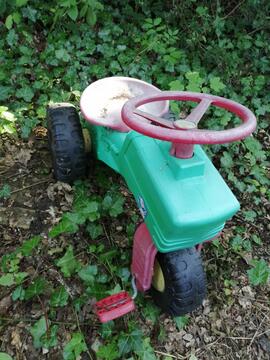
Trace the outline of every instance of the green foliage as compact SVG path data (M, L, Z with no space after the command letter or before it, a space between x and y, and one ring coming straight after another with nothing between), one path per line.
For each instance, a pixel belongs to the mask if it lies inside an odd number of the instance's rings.
M100 359L110 360L114 360L119 359L119 353L117 345L115 342L112 342L99 348L97 354Z
M82 91L91 81L108 76L121 75L135 77L157 85L163 90L198 91L212 93L234 99L251 108L258 118L258 127L255 135L235 144L209 147L207 151L235 193L244 193L243 211L240 215L243 222L249 224L267 216L265 208L270 182L267 172L269 165L269 151L268 142L270 102L269 92L270 48L266 13L270 12L269 3L259 7L256 1L246 1L231 13L235 5L222 2L210 3L206 1L158 2L128 2L85 0L64 0L43 2L39 0L1 0L0 18L3 25L0 29L0 134L8 133L27 138L35 126L45 124L46 105L50 102L72 102L77 105ZM89 246L84 247L91 263L85 266L85 258L79 261L76 241L66 249L64 255L55 262L64 277L76 280L80 285L81 293L71 301L78 312L93 297L100 298L130 285L129 256L123 249L107 249L104 231L106 225L124 214L124 197L119 194L119 185L111 186L107 175L99 169L96 174L98 186L103 189L98 191L86 182L75 183L73 208L50 231L51 240L63 234L72 234L85 229L89 235ZM48 297L48 330L43 316L32 328L35 346L47 349L56 345L57 327L50 324L59 308L70 305L69 296L64 285L56 288L37 273L34 278L27 267L31 254L38 263L42 241L38 236L26 241L14 251L2 257L0 283L11 291L13 301L29 301L39 303L39 299ZM148 338L128 319L128 327L123 331L114 328L114 322L99 328L103 343L98 350L98 358L105 359L129 358L156 359ZM230 249L241 256L262 243L261 234L247 236L245 226L237 226L229 244ZM236 118L222 110L211 107L199 126L218 130L238 124ZM265 284L269 279L269 267L264 260L254 260L248 274L251 284ZM87 350L83 333L75 333L64 349L64 359L74 359ZM159 310L148 302L142 306L143 316L155 323L159 315ZM178 115L185 115L195 105L171 102L171 108ZM137 215L132 215L123 230L131 240L138 221ZM4 183L0 189L0 198L6 199L12 194L9 185ZM214 240L213 251L219 255L225 252L223 245ZM180 330L188 323L188 317L178 317L175 322ZM231 280L225 280L225 294L230 295L232 285ZM53 253L48 252L54 262Z
M87 224L86 229L93 240L103 234L103 229L100 223L97 222L101 216L105 216L116 217L123 213L124 198L115 191L111 190L105 194L104 198L95 196L87 193L88 191L84 183L79 182L75 187L75 199L73 208L73 212L64 213L60 222L51 229L49 236L52 238L64 233L74 233L78 231L80 225Z
M67 305L68 301L69 295L64 286L60 286L60 287L53 291L51 295L50 301L50 305L54 307L62 307L66 305Z
M35 348L39 348L42 347L41 337L45 334L47 330L46 326L46 322L45 317L41 317L30 329L30 332L33 337L33 343Z
M42 238L40 237L42 236L35 236L30 239L24 242L20 249L21 252L23 256L30 256L35 248L38 246Z
M0 352L0 360L12 360L12 357L6 353Z
M34 297L44 293L46 289L47 285L47 281L43 278L42 277L38 277L31 283L29 287L26 288L24 298L26 300L28 300Z
M7 275L2 275L0 278L0 285L3 286L12 286L15 282L14 275L12 274L5 274Z
M131 322L129 324L129 328L126 332L122 332L117 336L110 338L110 343L100 346L97 353L100 358L107 360L112 360L116 359L120 357L125 358L132 353L135 353L140 359L149 360L157 360L153 349L150 343L150 339L146 337L144 339L143 334L140 329L136 328L135 324Z
M65 345L63 353L63 359L66 360L76 360L81 353L87 350L87 347L85 342L84 337L82 333L81 333L78 332L73 334L71 340Z
M177 326L178 330L182 330L188 323L189 321L189 317L187 316L177 316L179 317L174 317L174 320Z
M253 285L262 285L266 284L269 278L270 274L270 268L266 262L266 261L262 259L260 260L252 260L251 264L254 267L247 271L250 283Z
M95 279L96 274L97 276L97 266L95 265L89 265L86 267L81 269L78 273L79 277L87 284L89 285L93 284L93 283Z
M56 325L50 326L50 322L46 320L44 316L43 316L30 328L30 332L33 338L33 343L35 348L39 348L44 347L42 348L48 349L57 345L57 337L58 325Z
M15 122L17 120L13 113L10 112L6 106L0 106L0 134L7 133L11 134L15 134L16 132ZM9 91L7 87L0 87L0 101L5 99L6 96L8 92ZM2 195L0 195L0 197L5 197ZM1 71L0 73L0 79L1 77ZM5 186L3 187L7 186L9 185L3 185ZM2 189L1 192L3 191Z
M73 252L73 247L70 245L66 251L66 252L63 257L59 259L56 263L57 267L58 266L65 277L69 277L80 269L81 265L76 259Z

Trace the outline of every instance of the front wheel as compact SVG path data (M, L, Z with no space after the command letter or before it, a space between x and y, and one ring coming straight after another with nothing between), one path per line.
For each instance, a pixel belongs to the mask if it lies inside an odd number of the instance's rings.
M173 316L181 316L191 312L201 305L206 295L206 279L200 255L195 248L190 248L167 253L158 253L155 260L151 292L156 305L160 307L165 312Z
M87 163L86 158L84 139L79 117L78 113L73 105L66 103L59 103L50 106L47 110L48 140L53 162L54 175L56 180L68 183L72 183L76 180L85 176Z

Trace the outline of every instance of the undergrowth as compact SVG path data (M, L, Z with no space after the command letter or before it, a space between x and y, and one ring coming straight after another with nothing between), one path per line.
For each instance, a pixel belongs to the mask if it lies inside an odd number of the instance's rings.
M265 16L270 10L269 2L256 0L241 2L174 1L120 2L115 1L77 0L46 1L20 0L9 1L1 0L0 12L0 134L7 133L26 139L37 125L45 125L46 106L51 102L71 102L78 106L81 91L91 82L107 76L120 75L135 77L152 83L163 90L184 90L211 93L233 99L250 108L257 116L258 126L254 135L240 142L228 145L216 145L207 148L207 152L237 195L241 196L243 207L228 245L230 250L240 257L260 246L267 237L265 231L256 231L248 237L246 233L246 225L260 221L266 225L270 182L267 173L269 165L270 55L269 28L268 20ZM25 259L38 254L42 246L42 238L38 235L27 240L14 251L5 255L1 261L2 271L0 286L12 288L12 301L35 301L42 304L41 298L46 295L49 299L49 312L29 327L35 347L49 349L56 346L59 329L55 316L59 308L72 306L76 314L91 297L99 298L129 287L130 279L129 265L131 256L127 250L105 249L102 243L94 242L105 233L100 219L112 221L123 213L124 199L119 193L118 185L98 194L92 192L87 183L81 182L74 185L75 196L72 210L64 214L58 224L53 227L47 236L55 238L67 233L73 234L83 227L93 242L85 249L90 259L88 263L81 261L74 245L68 245L60 258L53 258L54 265L61 273L64 279L76 278L82 288L80 296L74 297L64 283L55 289L43 275L32 278L23 265ZM126 327L117 332L113 322L103 326L99 330L103 345L96 344L99 358L111 360L121 358L156 359L149 337L145 337L131 317ZM72 333L70 341L63 347L63 358L71 360L88 350L83 333L78 325ZM264 285L269 277L269 268L265 259L255 258L250 262L248 273L251 285ZM210 111L202 126L216 129L220 129L236 123L236 119L218 108ZM152 305L144 304L143 313L156 321L159 311ZM130 242L138 219L135 214L125 229ZM6 183L0 190L0 198L9 198L11 188ZM213 247L218 256L228 250L219 243L214 243ZM173 103L172 108L177 113L188 110L182 105ZM232 280L228 279L225 285L225 290L229 293ZM185 319L177 319L179 326L185 326Z

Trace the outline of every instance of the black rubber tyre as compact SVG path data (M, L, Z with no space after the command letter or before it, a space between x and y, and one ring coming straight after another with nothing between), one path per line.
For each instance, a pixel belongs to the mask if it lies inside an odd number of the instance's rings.
M48 139L52 157L54 174L56 180L68 183L71 183L78 179L86 175L86 157L83 134L78 113L73 105L66 103L59 103L47 108L47 116Z
M156 305L160 307L162 311L174 316L181 316L191 312L201 305L206 295L206 279L201 260L200 255L195 248L191 248L168 253L158 253L156 257L157 264L162 271L164 288L157 290L152 284L151 293Z

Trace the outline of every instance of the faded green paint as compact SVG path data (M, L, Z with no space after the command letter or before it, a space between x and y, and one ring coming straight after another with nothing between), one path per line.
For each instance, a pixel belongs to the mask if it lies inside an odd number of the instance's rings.
M200 146L196 145L194 149L194 156L190 159L178 159L169 155L170 143L150 138L133 131L126 133L117 132L103 127L91 126L90 129L93 140L94 150L98 159L104 162L124 177L129 188L133 193L141 211L145 216L145 221L155 244L160 252L168 252L184 248L188 248L214 237L223 229L225 222L237 212L240 206L237 200L225 182Z

